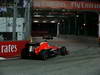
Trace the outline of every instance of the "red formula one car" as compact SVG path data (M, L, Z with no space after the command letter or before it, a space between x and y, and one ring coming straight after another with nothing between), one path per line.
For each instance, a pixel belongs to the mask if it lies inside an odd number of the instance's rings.
M46 60L49 56L50 57L57 55L67 55L68 54L68 50L67 52L66 47L61 47L51 46L47 43L49 42L42 42L38 43L30 43L25 46L27 47L23 49L21 55L21 57L25 59L30 57L34 58L33 57L37 58L38 57L42 59L42 60Z

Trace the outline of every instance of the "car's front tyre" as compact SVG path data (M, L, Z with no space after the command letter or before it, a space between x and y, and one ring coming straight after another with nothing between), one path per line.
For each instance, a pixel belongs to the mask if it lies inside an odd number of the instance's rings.
M49 55L47 50L42 50L40 53L40 57L42 60L46 60L48 58L48 54Z
M60 54L63 56L67 55L68 53L67 49L65 48L67 47L61 47L60 50Z

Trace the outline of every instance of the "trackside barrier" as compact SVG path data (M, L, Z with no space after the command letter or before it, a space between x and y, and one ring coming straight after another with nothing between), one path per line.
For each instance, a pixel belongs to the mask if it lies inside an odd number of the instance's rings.
M0 57L7 58L12 58L17 57L21 55L21 52L22 50L29 41L23 40L25 41L6 41L0 42Z
M99 46L100 44L100 38L99 36L98 40Z

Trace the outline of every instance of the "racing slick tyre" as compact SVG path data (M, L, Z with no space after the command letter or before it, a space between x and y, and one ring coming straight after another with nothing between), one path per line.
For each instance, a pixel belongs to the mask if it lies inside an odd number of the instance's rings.
M30 57L29 56L28 52L29 54L28 50L24 49L23 49L21 53L21 57L22 59L26 59Z
M42 50L40 53L40 57L42 60L46 60L48 57L48 51L46 50Z
M68 52L66 48L67 47L61 47L60 52L61 55L64 56L68 54Z

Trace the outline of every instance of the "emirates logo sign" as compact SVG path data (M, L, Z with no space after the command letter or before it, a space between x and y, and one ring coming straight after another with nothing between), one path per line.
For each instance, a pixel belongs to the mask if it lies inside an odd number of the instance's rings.
M17 52L17 48L16 45L1 45L1 53L10 53Z

